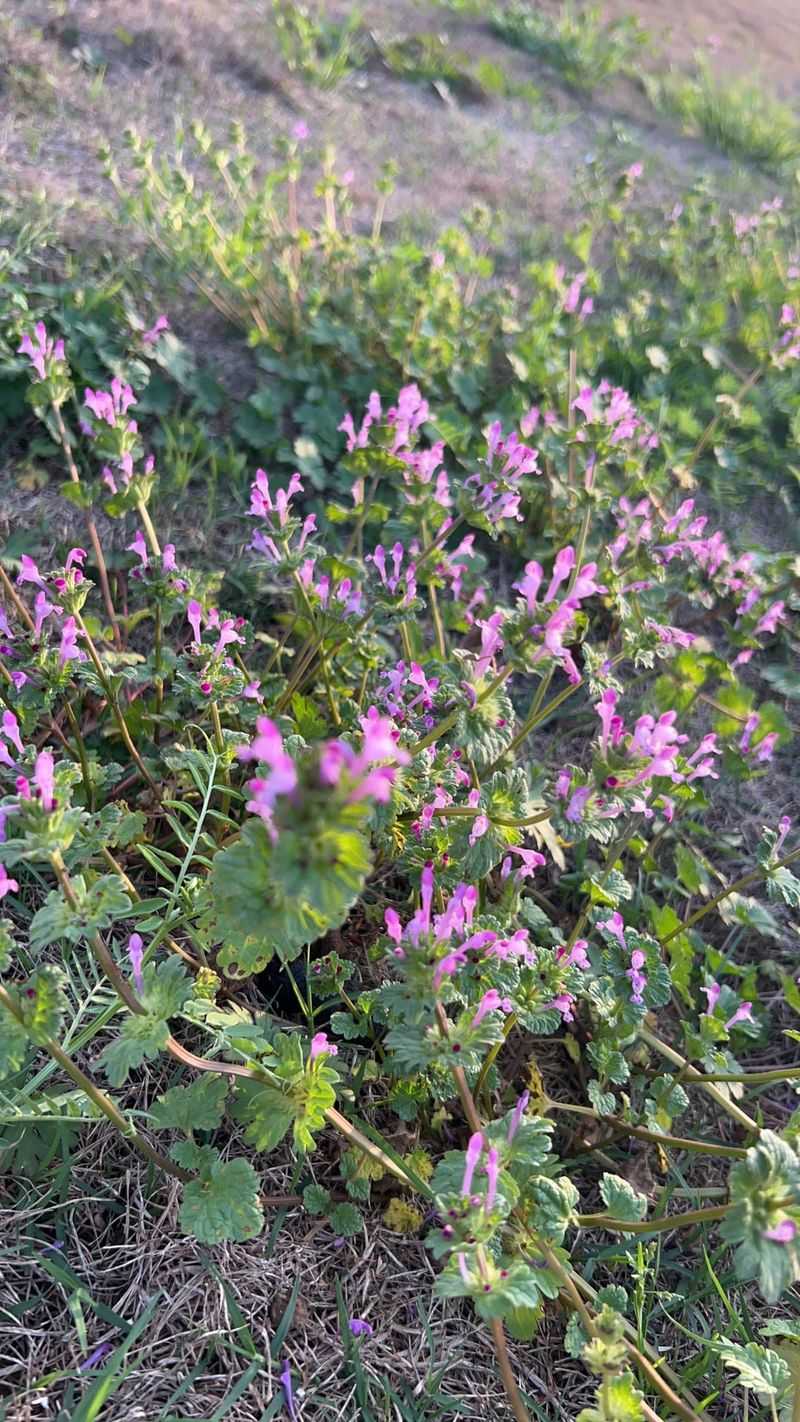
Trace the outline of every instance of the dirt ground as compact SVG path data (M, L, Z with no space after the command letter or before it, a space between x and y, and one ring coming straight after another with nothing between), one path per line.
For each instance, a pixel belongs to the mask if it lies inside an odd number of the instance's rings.
M389 208L389 220L408 215L424 230L453 221L476 199L505 212L511 233L561 228L573 209L575 183L590 154L624 166L638 158L645 159L645 182L659 190L688 182L702 169L727 170L726 161L683 135L675 124L654 114L634 83L616 82L587 100L565 91L556 76L492 36L485 21L424 0L369 0L361 8L365 23L379 40L426 31L447 35L454 51L495 62L516 85L535 83L541 95L537 103L514 97L467 104L387 73L378 59L331 90L311 88L287 71L274 41L269 0L140 0L133 11L127 0L76 0L56 6L49 0L8 0L0 10L0 150L6 196L29 197L45 189L50 201L71 211L76 230L85 233L87 217L106 226L108 191L95 155L101 139L117 140L132 125L170 152L177 126L199 116L220 136L234 117L245 121L256 153L267 157L274 141L300 116L308 122L314 144L333 143L344 167L353 168L356 213L371 208L376 170L390 156L400 163L398 190ZM712 61L720 72L756 72L784 93L797 93L800 82L800 7L795 0L677 0L667 8L658 0L609 0L608 13L636 13L653 34L653 48L642 56L645 67L683 61L716 37ZM350 7L338 0L329 11L341 17Z

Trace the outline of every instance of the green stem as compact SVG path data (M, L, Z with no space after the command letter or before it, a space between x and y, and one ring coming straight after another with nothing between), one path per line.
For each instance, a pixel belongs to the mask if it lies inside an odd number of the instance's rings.
M637 1127L616 1116L602 1116L590 1108L571 1103L564 1103L547 1099L546 1109L578 1114L591 1118L603 1124L607 1124L618 1131L639 1139L650 1141L666 1149L687 1150L734 1159L744 1158L747 1153L744 1148L729 1146L719 1143L689 1138L684 1138L652 1131L642 1127Z
M55 1040L49 1038L40 1044L86 1096L130 1143L153 1164L171 1176L184 1182L192 1178L190 1174L176 1165L152 1146L119 1109L110 1097L88 1077ZM0 1004L24 1027L24 1020L16 1008L13 1000L4 988L0 985Z
M581 1228L599 1228L626 1233L639 1234L660 1233L723 1219L733 1207L733 1202L728 1201L722 1205L705 1207L676 1215L655 1217L651 1220L633 1221L620 1220L601 1213L575 1216Z
M150 788L160 801L161 797L160 790L147 769L130 735L115 694L107 676L101 660L93 641L80 614L76 612L75 619L83 635L87 649L105 693L115 721L128 752Z
M162 552L157 534L143 498L137 499L137 509L141 519L151 550L155 557L161 558Z
M800 857L800 847L780 860L767 865L761 865L730 884L700 908L686 920L660 940L663 947L679 934L687 931L728 896L752 885L767 877L773 872L794 862Z
M77 754L81 765L82 775L88 810L92 814L95 809L95 799L94 786L91 778L86 749L77 718L69 701L64 700L64 709L72 731Z
M439 722L426 736L422 738L410 749L413 756L435 743L455 725L461 713L461 708L457 708ZM504 684L513 671L510 665L502 670L477 698L477 704L482 703Z
M643 1026L639 1030L640 1037L650 1047L680 1069L684 1080L698 1082L718 1106L735 1120L749 1132L759 1135L761 1129L757 1122L714 1086L703 1083L702 1074L698 1072L688 1063L686 1059Z
M86 509L86 523L95 558L103 598L117 648L122 646L121 638L111 593L106 565L95 521L90 510ZM72 454L62 414L59 406L53 404L52 409L61 445L71 482L80 486L80 476Z

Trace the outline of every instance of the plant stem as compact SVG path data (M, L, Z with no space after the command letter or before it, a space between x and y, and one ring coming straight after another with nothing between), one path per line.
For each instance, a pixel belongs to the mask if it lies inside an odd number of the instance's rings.
M141 519L151 550L155 557L161 558L162 552L156 531L149 514L147 507L143 498L139 498L137 502L137 509Z
M502 1319L491 1319L490 1324L490 1331L499 1369L509 1405L517 1422L530 1422L530 1417L520 1394L511 1366Z
M580 1214L576 1216L579 1226L583 1228L598 1228L625 1233L639 1234L660 1233L722 1219L734 1208L732 1202L727 1201L722 1205L705 1207L672 1216L659 1216L650 1220L634 1221L619 1220L604 1214Z
M171 1176L185 1182L193 1177L165 1157L146 1140L103 1090L97 1086L53 1039L48 1038L40 1044L88 1098L128 1141L150 1161ZM13 1000L4 988L0 985L0 1004L24 1026L24 1021L15 1008Z
M461 708L457 708L446 716L424 737L419 740L410 750L413 757L421 751L436 742L439 738L454 726L461 712ZM509 665L500 672L478 697L476 704L480 704L502 686L511 674L513 668Z
M727 897L762 880L778 869L786 866L800 858L800 847L774 863L766 865L761 865L734 881L716 895L676 928L671 931L660 941L663 946L680 934L685 932Z
M94 643L80 614L76 612L75 619L82 633L91 659L105 692L115 721L127 750L152 791L160 801L161 793L156 783L147 769L130 735L117 699Z
M644 1042L672 1063L680 1068L684 1079L703 1085L706 1092L716 1103L721 1108L749 1132L759 1135L761 1129L757 1122L743 1111L723 1093L717 1090L713 1085L703 1084L702 1074L696 1071L681 1055L644 1027L640 1027L639 1034Z
M116 646L120 648L122 644L109 584L107 569L95 521L90 510L85 509L87 528L94 553L103 598L113 633ZM66 429L60 407L53 405L53 412L70 479L75 484L80 486L80 476L72 454Z
M5 591L20 618L32 632L35 628L35 623L26 605L17 593L16 588L0 563L0 577Z
M663 1134L630 1124L623 1119L616 1116L602 1116L588 1107L584 1107L576 1104L553 1101L548 1099L546 1103L546 1109L578 1114L591 1118L602 1124L607 1124L616 1130L636 1138L652 1142L667 1149L695 1151L727 1158L738 1159L744 1158L747 1152L744 1148L729 1146L720 1143Z
M65 699L64 704L64 710L72 731L76 749L81 766L84 788L89 812L93 813L95 809L95 795L90 773L86 749L77 718L69 700Z

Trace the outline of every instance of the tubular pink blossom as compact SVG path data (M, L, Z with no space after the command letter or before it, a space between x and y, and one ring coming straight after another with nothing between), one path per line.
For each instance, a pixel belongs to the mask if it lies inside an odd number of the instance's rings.
M493 1146L488 1150L485 1170L488 1178L488 1187L484 1206L487 1211L493 1208L496 1197L499 1172L499 1158L497 1149Z
M330 1043L325 1032L318 1032L312 1039L310 1047L309 1061L313 1062L319 1057L323 1055L334 1055L338 1054L338 1047L334 1044Z
M54 762L52 754L48 751L44 750L37 755L34 766L33 781L38 791L41 804L44 810L49 813L53 810L55 804L54 793Z
M752 1012L753 1004L747 1001L740 1004L734 1013L724 1025L727 1031L730 1031L732 1027L741 1022L752 1022Z
M707 1002L706 1015L712 1015L721 994L721 987L717 982L713 981L709 986L703 986L701 990L703 991L707 998Z
M18 720L12 711L4 710L2 718L0 734L4 735L14 746L20 755L24 755L24 746L21 739Z
M484 1147L484 1139L481 1132L476 1132L471 1136L467 1146L465 1170L461 1189L462 1195L467 1196L471 1195L474 1172L477 1166Z
M9 892L17 892L20 886L16 880L8 876L4 865L0 861L0 899L4 898Z
M519 1098L514 1109L514 1112L508 1129L507 1138L507 1142L511 1144L523 1120L530 1098L530 1093L526 1091Z

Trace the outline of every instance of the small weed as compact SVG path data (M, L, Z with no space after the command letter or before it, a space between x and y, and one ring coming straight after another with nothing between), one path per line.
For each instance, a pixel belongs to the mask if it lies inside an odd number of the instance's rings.
M273 19L279 47L287 68L322 88L332 88L353 69L360 67L364 57L364 44L360 37L361 17L356 11L342 24L331 22L326 15L323 3L314 8L288 0L272 0Z
M789 107L770 96L761 86L748 80L724 80L716 78L705 61L700 61L693 76L672 72L662 76L646 76L642 82L653 105L679 118L692 133L705 138L729 156L748 160L778 174L800 159L800 124L796 115Z
M507 9L494 8L491 19L493 30L510 44L531 54L549 67L558 71L571 88L589 92L629 66L634 56L647 41L647 33L633 16L605 22L598 5L577 11L567 4L557 16L546 14L522 0L514 0Z

